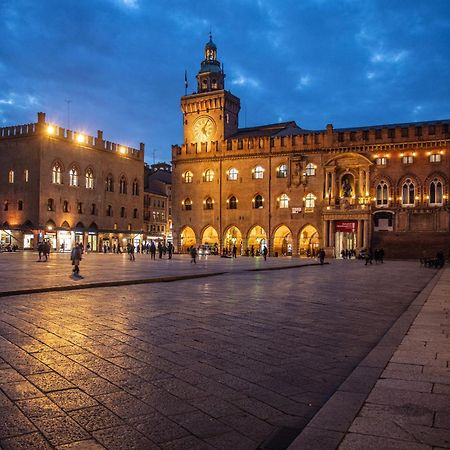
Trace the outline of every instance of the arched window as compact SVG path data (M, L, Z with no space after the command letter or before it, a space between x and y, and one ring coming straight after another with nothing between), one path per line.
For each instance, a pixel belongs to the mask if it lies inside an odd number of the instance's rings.
M230 168L227 173L227 179L231 181L236 181L238 178L238 173L239 173L237 169L235 168Z
M124 175L122 175L119 181L119 192L122 194L126 194L127 192L127 183L126 179Z
M14 171L12 170L11 169L8 173L8 182L10 183L14 183Z
M230 196L228 200L228 208L231 209L237 209L237 202L238 202L235 196Z
M114 190L113 176L112 175L108 175L106 178L106 191L109 192L113 192Z
M190 198L186 198L183 203L184 208L187 212L188 211L192 210L192 202Z
M316 197L314 194L310 193L306 195L305 200L305 208L308 208L313 209L315 206Z
M288 194L282 194L278 199L278 204L279 208L285 209L289 207L289 197L286 195Z
M263 208L263 204L264 202L263 197L259 194L257 194L254 198L253 200L254 208L257 209Z
M315 176L316 174L316 166L314 164L310 163L306 165L306 175L309 176Z
M443 187L442 183L439 179L435 178L430 184L429 203L430 205L435 206L442 206L443 202Z
M285 164L281 164L277 169L277 177L280 178L286 178L287 176L287 165Z
M385 181L380 181L376 188L376 206L384 206L388 205L388 197L389 199L388 190L388 186Z
M55 163L52 168L52 183L55 184L62 184L61 173L62 172L61 167L59 163Z
M50 197L47 201L47 211L54 211L54 200L51 198Z
M264 169L263 167L258 165L258 166L255 167L253 171L253 178L256 179L263 179L264 175Z
M139 184L136 178L133 182L132 189L132 195L138 196L139 194Z
M190 171L186 171L183 175L184 182L187 183L192 183L193 181L193 173Z
M405 206L414 206L415 202L415 186L412 180L408 178L404 181L404 182L402 186L402 205Z
M93 189L94 187L94 177L92 169L88 168L85 174L85 187L88 189Z
M212 210L214 205L213 199L211 197L207 197L205 201L205 209L208 210Z
M207 182L212 182L214 179L214 171L210 169L208 169L205 171L204 180Z
M78 172L75 166L71 166L73 167L69 170L69 185L72 186L78 186Z

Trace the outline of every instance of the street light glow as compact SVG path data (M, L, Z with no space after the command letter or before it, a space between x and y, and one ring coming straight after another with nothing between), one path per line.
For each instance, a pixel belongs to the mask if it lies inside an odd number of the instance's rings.
M55 127L51 125L48 125L47 130L47 134L52 135L55 133Z
M77 142L82 143L86 142L85 141L85 139L84 135L80 133L81 134L78 134L76 138Z

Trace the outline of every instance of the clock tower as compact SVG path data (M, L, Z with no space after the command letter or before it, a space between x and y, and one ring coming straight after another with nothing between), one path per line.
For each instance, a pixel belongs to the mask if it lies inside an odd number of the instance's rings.
M238 131L238 116L240 108L240 99L225 90L224 80L225 76L223 68L217 58L217 48L213 41L210 32L210 37L204 48L204 59L201 63L200 70L197 75L197 92L181 97L181 104L184 120L184 143L189 144L206 144L209 148L212 142L221 142Z

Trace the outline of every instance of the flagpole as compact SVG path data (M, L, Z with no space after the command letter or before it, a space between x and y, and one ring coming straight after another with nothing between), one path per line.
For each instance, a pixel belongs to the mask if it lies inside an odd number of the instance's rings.
M187 70L185 70L185 97L187 94L188 83L187 76Z

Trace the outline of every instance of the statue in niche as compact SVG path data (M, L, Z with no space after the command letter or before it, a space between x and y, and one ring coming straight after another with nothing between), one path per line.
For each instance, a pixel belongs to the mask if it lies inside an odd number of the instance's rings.
M351 197L352 195L352 187L348 177L344 177L342 181L342 188L343 196L346 197Z

